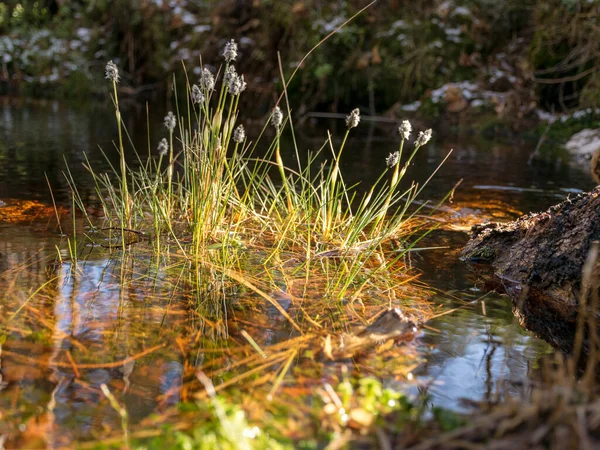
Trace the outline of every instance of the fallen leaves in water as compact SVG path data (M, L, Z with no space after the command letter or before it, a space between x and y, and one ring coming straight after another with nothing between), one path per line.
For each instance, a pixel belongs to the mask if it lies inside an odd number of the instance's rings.
M38 220L56 217L57 213L53 206L44 204L35 200L7 200L4 206L0 206L0 224L19 224L30 223ZM67 212L64 208L58 208L58 214L62 215Z

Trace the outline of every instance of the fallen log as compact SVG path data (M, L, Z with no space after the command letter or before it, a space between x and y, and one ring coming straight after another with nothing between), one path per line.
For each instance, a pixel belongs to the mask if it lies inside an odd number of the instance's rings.
M571 352L577 325L578 307L582 293L582 273L592 242L600 240L600 186L592 191L566 200L542 213L531 213L507 224L491 223L473 226L471 238L460 255L480 274L485 274L487 287L506 292L513 300L514 312L524 326L562 350ZM598 295L598 281L596 276L592 284L593 295Z

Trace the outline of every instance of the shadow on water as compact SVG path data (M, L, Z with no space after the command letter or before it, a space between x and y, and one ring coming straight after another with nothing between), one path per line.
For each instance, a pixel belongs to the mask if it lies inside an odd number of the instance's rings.
M2 346L0 373L0 435L20 428L29 444L44 439L54 446L69 445L72 441L96 438L120 427L119 416L103 398L99 385L106 384L119 391L133 425L184 400L191 400L193 373L198 368L212 368L213 374L223 382L234 377L236 362L253 354L239 330L248 330L260 346L276 346L296 336L274 308L266 303L250 307L231 293L233 308L201 311L187 281L180 276L180 264L155 260L140 253L127 262L128 277L123 281L122 266L115 263L106 250L91 247L84 262L74 271L69 264L55 265L59 236L44 225L52 220L50 215L43 221L0 222L0 311L15 311L19 305L25 305L5 331L8 338ZM462 183L440 215L440 228L422 245L444 248L412 253L411 262L422 274L421 280L439 292L430 299L444 311L458 309L428 322L415 347L424 362L414 372L420 394L427 393L430 404L462 412L467 407L461 399L477 401L507 392L520 392L534 374L540 358L551 350L548 345L521 328L512 315L509 299L493 294L484 296L455 253L468 239L464 232L472 223L484 220L509 220L524 212L544 209L571 192L591 188L592 182L577 168L554 156L533 166L526 163L534 144L510 145L487 141L456 140L450 137L427 147L415 160L409 175L422 184L453 147L452 155L424 190L420 198L440 202L462 178ZM43 174L47 174L59 200L68 199L63 176L63 153L73 169L76 180L86 178L80 167L85 151L92 162L108 170L97 147L103 147L111 159L117 156L110 141L115 137L114 117L104 109L75 110L56 103L33 105L10 99L0 99L0 197L9 206L21 199L50 200ZM387 154L396 150L392 128L377 129L370 139L355 139L347 145L345 171L348 183L373 180L382 170ZM146 149L145 112L139 112L128 126L134 141ZM308 362L298 363L318 381L333 379L335 368L316 368ZM299 148L317 150L324 141L301 135ZM389 385L397 384L388 360L389 374L377 373ZM377 370L363 361L355 362L361 373ZM160 137L162 113L150 118ZM298 395L310 396L310 384L298 388ZM46 285L41 293L28 301L37 286ZM284 353L274 362L283 363L290 354ZM217 371L218 366L233 368L231 372ZM279 303L287 309L285 297Z

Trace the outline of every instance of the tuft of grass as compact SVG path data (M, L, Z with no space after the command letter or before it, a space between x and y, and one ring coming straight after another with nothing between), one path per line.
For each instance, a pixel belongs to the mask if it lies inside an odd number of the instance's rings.
M319 151L302 155L295 144L294 170L285 164L280 147L281 134L288 131L294 136L290 104L284 113L277 104L254 142L247 136L240 119L239 100L246 86L243 76L237 73L231 53L216 74L203 66L198 84L191 82L185 69L186 100L165 116L166 133L158 145L158 157L140 155L132 144L131 152L137 159L136 167L129 166L125 159L124 136L129 136L120 113L117 90L118 68L111 61L106 68L106 76L110 80L119 134L117 148L120 158L119 168L111 167L111 173L97 173L87 159L85 166L92 178L104 217L100 222L87 217L87 208L68 169L65 174L73 195L73 205L78 207L91 227L105 231L120 230L121 243L112 247L126 255L132 234L148 237L156 255L172 255L174 251L187 262L198 293L225 292L222 287L234 283L266 299L301 333L301 328L268 293L281 291L301 301L309 295L335 301L343 299L356 302L367 288L388 294L398 288L393 278L406 270L403 259L418 240L416 234L426 223L415 215L420 208L410 208L422 188L414 183L402 190L400 183L415 155L431 136L431 130L421 132L413 144L408 144L411 126L406 120L399 129L401 140L393 161L369 189L348 186L340 169L345 144L360 121L360 110L352 110L346 121L347 127L340 146L335 149L333 137L329 133ZM408 145L413 146L408 158L402 162L402 150ZM274 135L271 141L259 146L269 134ZM269 122L274 126L274 134L269 129ZM287 99L285 87L281 97Z

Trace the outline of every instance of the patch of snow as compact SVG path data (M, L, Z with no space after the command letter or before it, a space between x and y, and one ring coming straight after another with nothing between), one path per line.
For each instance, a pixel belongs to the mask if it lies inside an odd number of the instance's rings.
M462 30L459 26L454 28L445 28L444 31L448 40L455 43L460 43L461 40L460 35L462 34Z
M445 18L454 7L455 6L453 1L447 0L443 2L437 7L437 14Z
M592 114L596 115L600 115L600 108L588 108L586 109L578 110L570 114L562 114L554 113L554 114L541 110L537 110L536 113L539 119L547 122L551 122L560 121L562 124L571 119L580 119Z
M463 6L458 6L452 11L451 15L454 16L470 16L471 14L471 12L467 7Z
M180 50L179 48L177 55L177 59L182 60L187 60L191 59L191 53L189 49L185 48L181 48Z
M91 30L87 28L81 27L77 29L75 33L79 40L83 41L84 42L89 42L91 38Z
M181 13L181 18L184 24L189 25L193 25L197 24L197 19L195 15L188 11L184 11L182 15Z
M494 83L500 79L504 77L508 79L510 83L516 83L517 81L517 77L497 68L493 69L492 69L489 80L490 83Z
M57 68L55 68L57 67L53 68L52 73L48 78L49 83L50 82L54 82L58 81L59 77L59 74Z
M407 23L403 20L398 20L393 23L390 26L388 30L376 33L377 38L388 37L392 36L399 30L403 30L407 28Z
M193 28L193 32L201 34L202 33L208 32L211 30L211 26L209 25L198 25Z
M318 27L322 31L326 33L330 33L334 31L347 20L345 17L339 16L335 16L331 21L326 21L322 19L315 22L313 28ZM344 30L339 30L342 31Z
M596 150L600 149L600 129L585 129L573 135L566 144L565 147L572 155L579 156L591 156Z
M548 112L537 108L535 112L536 114L540 120L545 121L551 123L555 122L558 118L557 115Z
M432 91L431 94L431 99L435 104L443 100L447 91L449 87L454 87L459 88L464 98L468 100L473 99L475 95L479 88L477 84L469 81L465 81L457 83L449 83L444 85L439 88Z
M407 27L407 23L403 20L398 20L394 22L393 22L391 26L392 30L395 30L399 28L405 28Z
M413 112L418 110L422 104L421 101L416 101L414 102L409 104L403 105L401 109L404 111Z

